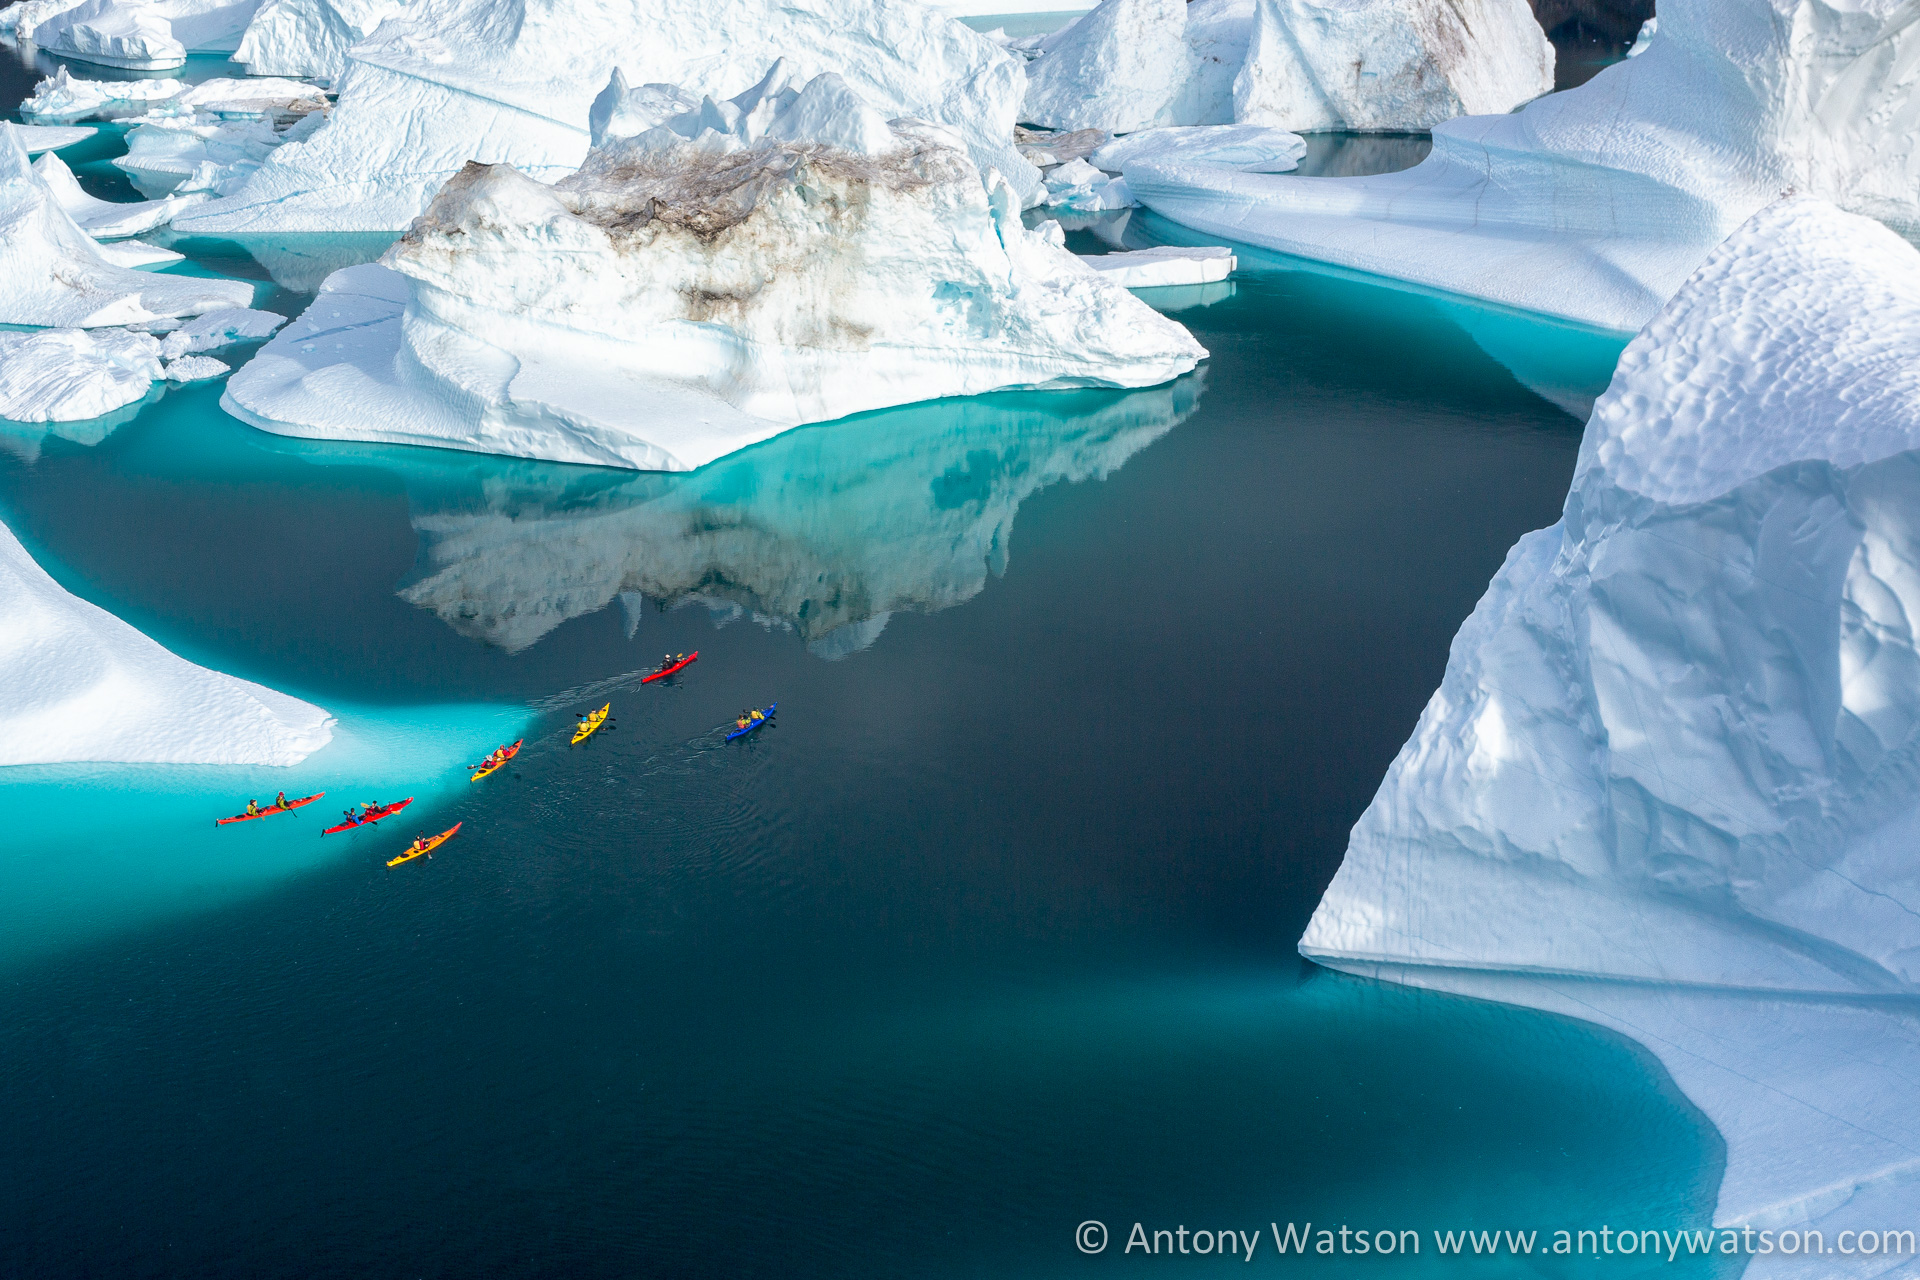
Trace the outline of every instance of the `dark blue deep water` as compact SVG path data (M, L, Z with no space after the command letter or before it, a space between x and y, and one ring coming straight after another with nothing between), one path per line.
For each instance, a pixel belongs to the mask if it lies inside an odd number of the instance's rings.
M215 385L169 390L121 421L49 431L0 425L0 516L63 583L193 659L314 699L389 746L363 785L421 797L418 823L322 842L303 814L263 832L210 826L253 789L324 777L327 752L291 771L0 770L0 1275L35 1276L1090 1276L1254 1268L1306 1275L1702 1275L1616 1257L1607 1266L1407 1259L1124 1254L1130 1227L1257 1231L1270 1222L1399 1229L1704 1226L1720 1175L1720 1140L1639 1048L1577 1022L1318 972L1293 947L1378 780L1440 678L1451 636L1518 535L1555 519L1579 442L1578 397L1598 390L1617 344L1269 261L1228 288L1159 297L1214 354L1201 371L1166 389L1004 395L915 406L797 431L683 477L277 439L224 416ZM510 771L470 786L455 763L523 731L529 743ZM436 858L387 869L397 844L460 820L463 833ZM779 699L777 726L729 747L719 733L739 707ZM662 652L699 649L701 661L670 686L636 684ZM211 268L266 277L240 246L188 245ZM570 749L573 713L611 700L615 727ZM1114 1234L1106 1254L1083 1256L1073 1230L1096 1218Z

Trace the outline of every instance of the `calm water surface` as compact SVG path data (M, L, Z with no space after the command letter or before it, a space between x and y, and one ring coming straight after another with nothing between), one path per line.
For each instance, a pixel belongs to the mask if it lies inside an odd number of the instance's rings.
M1704 1225L1722 1164L1719 1139L1639 1049L1575 1022L1317 972L1293 948L1357 817L1442 673L1449 640L1516 536L1556 518L1580 430L1562 404L1604 383L1607 342L1253 257L1232 286L1160 297L1214 354L1200 373L1149 391L1012 394L904 408L795 432L686 476L661 476L269 437L223 415L215 386L176 389L107 424L0 430L0 514L63 583L192 658L315 699L341 715L343 740L296 770L35 769L0 772L0 1092L0 1270L18 1276L1095 1276L1141 1265L1176 1275L1231 1265L1217 1256L1124 1256L1129 1227L1258 1230L1271 1221L1395 1229ZM264 788L310 784L346 801L415 793L418 822L323 842L306 814L217 833L208 820ZM1419 1259L1288 1258L1294 1274L1691 1275L1682 1264L1443 1263L1428 1240ZM268 306L302 305L240 246L192 245L204 265L262 278ZM736 709L779 699L778 725L732 747L719 739ZM458 765L524 732L516 767L475 787ZM396 846L461 820L443 855L388 870ZM572 714L611 700L616 724L585 747L566 745ZM669 686L636 684L662 652L699 649L701 661ZM1083 1219L1114 1231L1103 1256L1073 1246Z

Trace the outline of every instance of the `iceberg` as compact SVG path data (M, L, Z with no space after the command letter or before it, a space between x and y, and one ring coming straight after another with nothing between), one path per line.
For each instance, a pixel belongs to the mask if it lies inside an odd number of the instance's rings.
M322 89L294 80L270 78L215 78L196 84L167 79L108 81L76 77L64 65L36 85L34 94L22 103L19 110L26 119L63 121L155 119L203 114L225 120L262 119L288 124L309 112L327 109L328 102Z
M505 165L469 164L377 266L351 268L330 278L311 307L230 380L224 405L240 419L281 434L434 445L548 460L684 471L798 425L896 404L1017 387L1142 386L1170 381L1206 355L1188 333L1066 253L1048 233L1026 231L1006 182L985 183L950 131L914 121L886 121L835 74L792 81L781 63L759 85L725 104L711 100L629 138L609 138L575 175L549 187Z
M1822 0L1670 0L1644 51L1570 90L1533 102L1517 114L1472 116L1438 126L1426 161L1401 173L1342 179L1269 178L1185 163L1132 164L1125 173L1135 198L1156 212L1204 233L1629 334L1646 324L1716 246L1747 218L1788 191L1814 195L1903 229L1920 228L1920 98L1905 68L1920 49L1920 29L1896 0L1833 8Z
M405 0L264 0L245 32L232 59L245 65L251 75L304 77L330 82L338 81L346 69L348 49L370 37L382 22L403 12Z
M96 418L144 398L155 380L162 378L161 341L148 334L119 329L56 329L25 332L0 332L0 419L30 423L81 421Z
M101 200L85 193L69 169L54 153L48 152L32 163L32 168L59 205L88 235L97 239L118 239L142 234L164 226L187 201L177 198L138 202L116 202Z
M171 27L153 0L86 0L37 24L32 39L43 51L63 57L132 70L171 70L184 66L188 48L173 37Z
M1249 124L1288 130L1424 130L1464 113L1506 111L1552 90L1554 54L1525 0L1196 0L1104 0L1093 12L1037 43L1021 114L1025 121L1057 129L1099 128L1123 133L1158 126Z
M1775 1229L1878 1229L1909 1218L1920 1179L1920 1113L1910 1105L1920 1061L1920 679L1920 364L1920 253L1879 224L1805 196L1764 208L1714 252L1629 346L1590 420L1561 522L1520 540L1455 640L1443 681L1353 833L1347 855L1299 944L1304 955L1332 967L1546 1008L1602 1022L1644 1042L1721 1131L1729 1154L1715 1222ZM1882 1275L1885 1258L1844 1258L1757 1257L1747 1276Z
M1224 247L1188 247L1166 246L1080 257L1081 262L1114 282L1128 288L1200 285L1225 280L1236 267L1236 259L1232 250Z
M182 383L212 379L227 374L231 367L219 360L210 357L194 355L184 355L166 362L164 377L169 382Z
M167 316L185 316L225 307L244 306L252 301L253 287L242 281L159 275L131 270L108 261L109 246L97 245L61 206L53 191L29 163L14 126L0 124L0 324L88 328L141 323ZM133 256L156 254L175 259L179 256L140 245Z
M34 42L42 51L101 65L138 70L172 70L184 65L188 52L233 53L261 0L21 0L0 13L0 31Z
M0 663L9 675L0 685L0 766L75 762L294 765L331 739L333 718L321 709L265 687L203 668L177 657L123 621L66 591L44 572L7 527L0 524Z
M99 131L89 127L67 127L34 125L14 125L19 132L20 139L29 156L37 156L77 144L95 135Z
M1140 162L1209 164L1258 173L1280 173L1295 170L1308 151L1306 141L1292 132L1261 125L1244 124L1154 128L1132 133L1103 144L1088 156L1090 163L1105 171L1124 172L1129 164Z
M286 323L286 318L275 313L247 308L229 308L206 312L171 329L162 341L160 354L170 362L188 354L220 349L234 344L265 339Z
M269 121L255 120L228 122L199 114L191 117L154 119L138 125L126 135L127 152L111 162L127 174L134 186L150 199L197 194L207 198L240 188L284 138Z
M178 226L199 232L401 231L424 211L438 188L470 161L511 166L545 183L577 170L590 148L590 112L617 67L634 84L669 83L718 100L747 88L753 75L783 57L803 76L835 71L887 118L908 116L952 127L981 172L997 171L1026 205L1039 202L1039 175L1012 147L1012 130L1024 80L1019 63L975 32L921 5L885 0L574 0L418 0L351 49L331 121L297 146L282 147L234 194L196 210Z

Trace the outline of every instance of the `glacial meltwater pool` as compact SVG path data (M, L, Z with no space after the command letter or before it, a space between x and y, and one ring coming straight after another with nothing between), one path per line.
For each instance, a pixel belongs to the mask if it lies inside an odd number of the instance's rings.
M1581 1023L1315 971L1293 948L1359 814L1443 671L1449 639L1518 535L1555 519L1580 438L1574 407L1600 387L1617 343L1258 257L1231 285L1160 297L1214 354L1198 374L1150 391L1007 394L909 407L794 432L685 476L652 475L270 437L222 414L217 384L165 390L119 422L0 430L0 515L58 580L191 659L321 703L341 718L338 741L294 770L76 767L0 771L0 1271L9 1276L976 1277L1290 1273L1311 1276L1709 1276L1699 1260L1441 1257L1431 1232L1705 1226L1720 1172L1720 1141L1641 1049ZM1420 1232L1419 1255L1277 1255L1267 1224ZM1261 1232L1253 1259L1124 1248L1136 1222L1147 1232ZM370 833L318 837L346 803L409 795L414 810ZM325 789L310 811L216 830L249 797ZM739 707L778 700L777 726L728 746L721 734ZM461 834L431 861L384 865L409 837L461 823ZM513 767L474 785L460 766L524 733ZM637 684L663 652L699 649L700 662L666 686ZM571 749L573 713L611 701L614 727ZM264 276L238 248L197 242L202 263ZM1109 1233L1102 1254L1075 1245L1087 1221Z

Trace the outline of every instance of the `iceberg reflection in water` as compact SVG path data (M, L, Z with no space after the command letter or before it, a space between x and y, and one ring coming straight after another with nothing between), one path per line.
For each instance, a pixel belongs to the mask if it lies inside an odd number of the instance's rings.
M403 472L421 546L417 571L399 590L403 598L438 615L460 634L518 653L566 621L621 601L631 635L638 622L635 593L663 602L699 601L791 627L823 657L840 657L871 644L894 611L934 612L969 600L1006 568L1014 519L1022 502L1050 484L1103 478L1193 413L1201 391L1200 373L1164 386L1127 392L1097 390L1013 393L931 402L797 430L688 474L634 473L388 447L278 442L307 457L384 465Z

